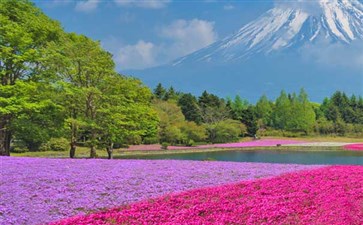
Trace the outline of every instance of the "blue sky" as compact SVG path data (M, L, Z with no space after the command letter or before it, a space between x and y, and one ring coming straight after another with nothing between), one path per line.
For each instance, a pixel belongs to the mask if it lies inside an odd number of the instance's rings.
M273 0L263 0L218 1L208 0L167 0L163 1L151 0L146 1L128 0L83 0L77 1L73 0L34 0L35 4L43 10L48 16L61 22L66 31L84 34L96 40L100 40L104 48L113 54L118 70L147 68L163 64L208 45L216 40L234 32L250 21L254 19L273 6Z

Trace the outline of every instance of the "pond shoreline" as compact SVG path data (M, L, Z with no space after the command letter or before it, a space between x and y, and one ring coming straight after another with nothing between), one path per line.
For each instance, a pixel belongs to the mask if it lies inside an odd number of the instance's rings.
M285 151L294 151L298 152L305 151L354 151L347 148L345 146L359 144L360 141L353 139L323 139L320 141L308 138L304 139L270 137L254 141L248 140L241 140L241 142L222 144L215 144L194 146L190 147L184 146L169 146L167 150L161 149L161 145L134 145L127 148L114 149L114 158L129 158L147 155L156 155L165 154L167 155L176 154L210 152L235 151L255 151L262 150ZM17 157L38 157L61 158L69 158L69 151L38 151L34 152L13 153L10 155ZM89 148L85 147L77 147L75 158L89 158ZM107 153L105 149L97 149L97 158L107 158Z

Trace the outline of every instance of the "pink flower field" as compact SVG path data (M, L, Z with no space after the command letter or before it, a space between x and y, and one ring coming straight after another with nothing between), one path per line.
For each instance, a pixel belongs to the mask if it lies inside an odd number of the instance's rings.
M359 225L363 224L363 166L329 166L310 170L290 173L271 178L267 178L207 188L202 188L142 201L137 203L83 216L78 216L52 223L53 225L94 224L320 224Z
M23 225L43 224L77 215L81 215L130 204L174 193L206 187L210 187L245 181L277 176L282 174L323 167L318 165L281 164L261 163L252 163L168 160L125 160L59 159L8 157L0 157L0 166L3 170L0 174L0 225Z
M358 151L363 150L363 143L355 143L357 144L352 144L344 146L345 149L350 150L356 150Z

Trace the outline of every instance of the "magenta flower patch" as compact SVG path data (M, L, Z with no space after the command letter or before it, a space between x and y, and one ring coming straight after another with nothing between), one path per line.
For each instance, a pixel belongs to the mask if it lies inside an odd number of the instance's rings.
M242 182L237 184L188 191L180 194L170 195L90 215L75 217L51 224L54 225L118 224L307 224L341 225L346 224L363 224L363 166L332 166L314 170L292 173L273 178Z
M344 148L348 150L355 150L360 151L358 150L363 150L363 143L357 143L355 144L345 145Z

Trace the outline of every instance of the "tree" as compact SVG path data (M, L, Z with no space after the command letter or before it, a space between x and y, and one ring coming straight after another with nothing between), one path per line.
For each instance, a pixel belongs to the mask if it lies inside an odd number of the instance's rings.
M240 120L242 123L242 124L246 125L248 135L253 136L255 135L258 129L257 119L256 116L255 107L251 105L247 109L243 110L242 116Z
M201 108L217 108L224 104L223 100L218 97L218 96L211 94L210 94L206 91L205 90L199 98L198 103Z
M163 100L168 101L168 100L177 102L178 100L178 95L175 91L173 87L171 86L166 92L163 98Z
M154 92L153 92L155 97L158 99L164 99L166 92L165 88L163 87L161 83L158 83L158 84L154 90Z
M180 98L178 102L178 104L181 108L182 112L185 117L186 120L189 121L193 121L198 124L199 124L203 121L202 120L200 113L201 113L196 97L189 93L187 94L183 94Z
M98 143L97 133L99 132L100 128L97 122L98 113L103 100L103 96L110 87L106 81L116 75L114 71L114 63L111 54L102 49L99 42L96 42L82 35L71 33L66 35L61 46L53 46L53 51L57 53L53 59L54 63L57 64L61 78L73 86L73 91L82 93L83 100L79 101L75 101L80 105L75 106L71 104L67 110L68 112L72 111L75 107L79 109L74 113L69 113L68 121L77 121L81 116L87 136L86 135L90 149L90 157L92 158L96 157L96 147ZM70 143L71 143L71 151L75 151L75 145L73 144L77 137L74 137L75 133L74 123L71 122L69 127L72 131Z
M288 130L293 131L302 131L306 133L306 134L310 132L312 130L316 120L316 115L313 107L308 98L308 96L304 89L301 89L299 95L292 100L292 109L290 121L288 126Z
M275 111L273 113L273 126L278 129L286 129L288 120L291 116L291 103L285 91L283 91L279 94L281 95L276 99L275 107Z
M259 118L262 122L261 126L264 127L268 126L272 124L272 117L273 107L273 103L269 101L266 95L263 95L258 101L255 108L256 110L256 116L258 120Z
M0 44L1 48L0 55L0 79L2 88L8 89L4 86L15 86L18 81L22 81L21 87L26 89L27 82L32 81L44 82L56 73L49 68L48 59L51 54L48 50L49 43L58 42L63 32L59 24L48 17L31 3L25 0L4 0L0 2ZM14 97L15 91L10 95L5 95L1 92L2 103L6 102L6 108L0 116L0 155L9 155L10 145L12 137L11 125L13 120L23 109L8 100ZM28 99L25 96L22 100L25 105Z
M113 76L104 84L110 86L106 90L102 97L102 101L97 119L97 123L100 128L99 138L101 146L106 147L109 159L113 159L113 147L115 143L120 144L128 144L127 142L131 139L141 139L145 137L156 136L157 134L157 129L158 119L155 111L151 108L150 101L152 95L149 89L143 86L140 81L132 78L128 78L121 76Z
M227 119L228 120L220 121L207 127L208 139L211 143L222 143L238 141L239 137L241 134L241 124L240 122L235 120Z
M233 102L231 99L227 100L228 102L228 104L231 110L232 119L237 120L241 120L243 116L244 111L248 108L249 104L247 100L242 99L239 95L236 95Z
M185 119L182 113L180 108L173 102L163 101L157 100L153 102L153 106L157 113L160 120L159 127L159 139L161 143L166 142L173 144L182 141L182 134L180 128L180 126L184 123Z
M69 137L70 150L69 154L70 158L74 158L76 151L77 141L79 138L81 133L85 132L86 123L84 119L83 103L84 103L86 98L85 94L82 89L74 85L69 83L61 82L59 85L60 93L58 101L60 105L62 105L65 116L65 124L67 136Z
M63 137L64 133L63 125L65 117L61 106L57 104L54 98L58 94L53 86L41 83L35 83L31 82L24 86L27 91L20 96L16 94L15 95L20 101L21 110L13 120L11 125L11 129L17 141L22 141L30 151L37 151L41 145L46 143L52 138L59 138ZM26 95L27 101L22 102L22 101ZM16 90L19 94L20 87ZM25 106L21 104L26 103Z
M180 129L185 138L184 142L189 145L190 141L197 142L205 141L206 137L207 139L206 130L204 126L197 125L195 122L191 122L187 121L183 123L182 123L180 127Z

